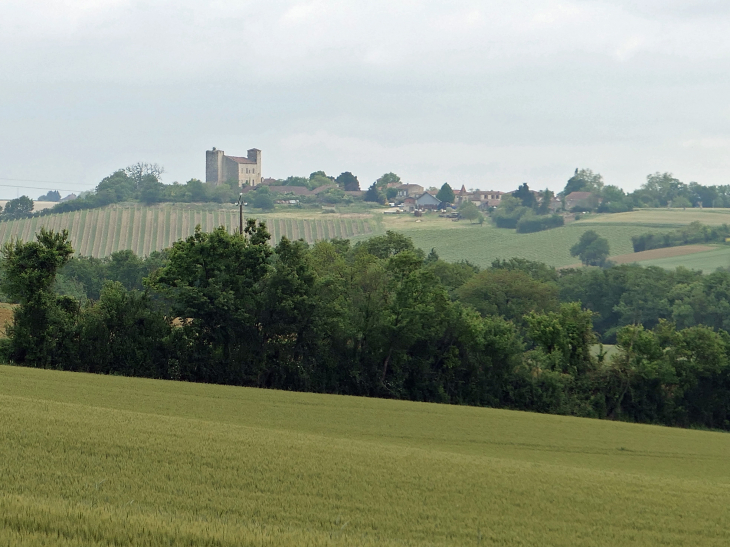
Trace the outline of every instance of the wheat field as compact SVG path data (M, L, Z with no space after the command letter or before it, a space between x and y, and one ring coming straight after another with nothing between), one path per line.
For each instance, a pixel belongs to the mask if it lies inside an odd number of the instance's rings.
M0 366L0 545L125 546L185 545L189 546L294 545L670 546L727 545L730 495L730 436L725 434L477 408L134 379Z

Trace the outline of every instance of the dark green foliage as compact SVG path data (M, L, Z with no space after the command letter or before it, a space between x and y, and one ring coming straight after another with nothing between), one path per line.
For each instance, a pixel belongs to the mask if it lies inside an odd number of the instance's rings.
M607 239L600 237L594 230L590 230L583 233L578 243L571 247L570 252L571 256L578 257L584 265L595 266L604 266L610 253L609 245Z
M543 312L557 310L559 306L558 293L558 288L556 284L533 279L529 274L517 269L488 269L477 273L457 289L456 293L461 301L472 306L483 315L499 315L516 323L521 324L530 312Z
M337 184L341 186L344 191L359 191L360 189L359 182L356 176L354 176L351 172L347 171L340 174L336 179Z
M535 212L539 215L545 215L549 214L550 210L550 206L552 201L555 196L554 192L546 188L546 189L540 192L539 205Z
M524 183L519 186L518 190L512 193L513 197L521 201L522 206L529 208L533 208L536 204L536 199L533 193L529 188L528 183Z
M564 225L564 220L563 216L557 214L549 215L535 215L529 212L520 218L516 225L516 231L519 233L532 233L562 226Z
M499 206L493 212L491 216L495 224L499 228L516 228L519 221L523 216L531 211L531 209L522 205L520 200L511 196L503 196Z
M455 199L455 195L452 189L448 183L444 183L436 196L441 202L446 203L454 203Z
M569 179L563 191L563 195L567 196L569 193L580 191L599 193L603 187L603 179L601 175L597 173L593 173L591 169L576 169L574 175Z
M555 268L540 262L528 260L523 258L512 258L502 260L498 259L492 262L491 269L495 270L499 269L515 271L521 271L527 274L533 279L544 282L557 282L559 277Z
M459 216L463 218L472 222L480 218L481 214L477 206L473 202L469 201L464 201L459 207Z
M34 204L33 200L24 195L18 198L8 201L2 211L2 217L18 218L32 214Z
M4 359L20 365L125 375L497 407L684 426L730 428L730 272L719 271L705 277L698 272L629 266L561 271L523 259L499 260L483 271L466 262L451 264L441 260L433 249L427 257L405 236L392 232L352 245L346 240L323 241L313 246L284 238L272 249L265 225L249 219L244 234L229 235L222 227L208 234L199 231L162 254L142 260L130 252L116 253L107 259L73 258L67 234L42 231L34 242L7 244L3 249L1 289L18 304L8 338L0 346ZM596 348L597 341L616 342L619 350L610 358Z
M369 202L376 202L382 204L386 204L386 197L385 193L380 190L375 181L368 189L363 197L363 200Z
M39 196L38 201L45 201L58 202L61 200L61 196L59 192L56 190L51 190L46 194Z
M86 372L157 378L179 378L166 359L170 353L168 347L172 330L169 320L155 306L146 292L128 291L120 282L107 282L101 291L99 302L86 307L82 312L77 326L79 343L77 350L78 360L72 369Z
M375 183L379 189L386 189L389 184L401 184L401 180L399 176L394 173L390 172L386 173L377 179Z
M724 224L721 226L709 226L701 224L698 220L685 227L670 232L658 234L650 232L639 236L631 236L634 252L639 252L652 249L702 243L718 243L725 242L730 235L730 226Z
M248 198L253 206L253 207L265 210L273 210L275 206L274 200L268 188L267 187L263 187L254 191L248 195Z
M7 297L20 305L13 312L13 323L8 330L8 343L3 349L8 361L44 368L62 368L69 362L74 360L70 356L74 338L73 325L79 306L70 298L56 295L53 289L56 273L70 258L73 253L67 230L57 234L42 227L34 242L13 241L4 245L1 252L3 275L0 288Z

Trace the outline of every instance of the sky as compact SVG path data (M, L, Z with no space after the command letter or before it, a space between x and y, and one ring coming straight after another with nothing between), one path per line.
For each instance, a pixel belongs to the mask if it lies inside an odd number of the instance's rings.
M577 167L601 173L605 181L633 191L653 172L671 172L683 182L730 184L730 3L726 0L494 0L490 1L344 0L287 1L283 0L1 0L0 5L0 197L39 196L48 188L70 192L90 189L114 170L141 161L164 165L163 183L205 177L205 150L216 147L231 155L245 155L248 148L261 148L264 177L283 178L323 170L332 175L351 170L365 188L385 172L396 172L407 183L510 191L525 181L534 189L560 190Z

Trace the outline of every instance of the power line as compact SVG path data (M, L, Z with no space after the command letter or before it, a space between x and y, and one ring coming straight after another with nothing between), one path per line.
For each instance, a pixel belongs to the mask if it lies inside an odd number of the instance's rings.
M0 184L0 187L17 188L29 189L38 190L45 190L50 191L52 190L68 192L76 192L80 190L75 189L59 188L58 187L52 188L42 187L13 185L7 184ZM0 180L7 180L9 179L4 179L0 178ZM13 178L9 180L14 180Z
M78 184L85 184L83 183L79 183L64 181L52 181L48 180L28 179L22 179L10 178L0 177L0 180L10 181L27 182L38 182L42 183L61 184L75 185Z

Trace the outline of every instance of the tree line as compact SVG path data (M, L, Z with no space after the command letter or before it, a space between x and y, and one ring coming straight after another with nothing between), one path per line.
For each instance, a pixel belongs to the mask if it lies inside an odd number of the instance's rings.
M265 224L249 219L242 234L228 234L224 228L196 233L154 257L141 259L126 251L104 260L75 258L66 232L41 231L33 242L11 242L2 247L0 289L17 307L0 351L3 360L17 365L97 373L506 408L671 425L730 429L730 313L730 273L719 271L705 277L698 272L629 266L559 271L546 265L521 259L499 260L483 270L465 261L450 263L416 249L410 239L393 231L353 245L347 240L322 241L311 246L284 238L273 247ZM615 342L617 350L609 356L599 341Z

